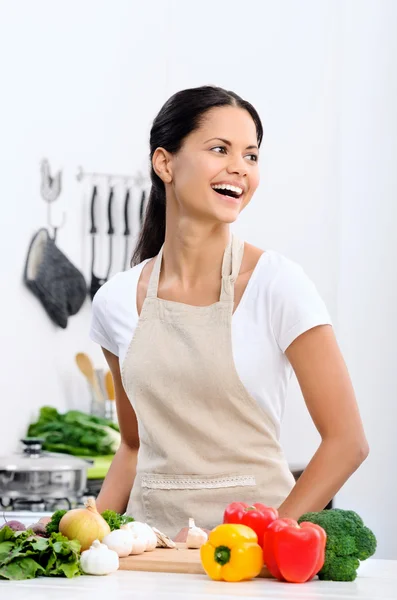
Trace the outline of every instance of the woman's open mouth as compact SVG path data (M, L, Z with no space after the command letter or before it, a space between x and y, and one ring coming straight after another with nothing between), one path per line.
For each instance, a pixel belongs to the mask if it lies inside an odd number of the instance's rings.
M215 184L211 186L217 194L221 196L226 200L236 204L240 202L244 192L242 188L228 184Z

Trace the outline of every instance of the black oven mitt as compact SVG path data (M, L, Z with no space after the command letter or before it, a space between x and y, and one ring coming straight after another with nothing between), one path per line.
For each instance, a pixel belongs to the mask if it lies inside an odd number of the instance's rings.
M32 239L28 252L24 274L24 283L40 301L52 321L62 328L66 328L68 317L77 313L83 305L87 291L86 283L83 275L58 248L46 229L40 229Z

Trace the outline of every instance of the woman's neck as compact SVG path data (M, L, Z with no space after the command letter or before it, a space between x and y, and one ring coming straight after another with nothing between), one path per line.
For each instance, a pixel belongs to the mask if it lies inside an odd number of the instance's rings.
M224 252L230 238L230 229L228 224L215 224L201 223L196 220L185 218L178 220L168 220L167 224L163 256L162 274L163 278L168 283L178 283L182 288L187 289L194 287L202 282L210 280L218 280L221 275L222 264Z

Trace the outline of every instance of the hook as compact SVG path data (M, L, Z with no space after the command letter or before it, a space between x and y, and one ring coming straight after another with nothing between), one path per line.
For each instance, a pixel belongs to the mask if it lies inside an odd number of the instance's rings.
M42 197L46 203L50 203L54 202L59 196L61 191L61 179L62 175L60 170L53 178L50 173L49 161L46 159L41 160L41 187L40 189Z
M47 204L47 228L53 230L53 237L54 241L56 238L57 231L65 225L66 219L66 213L63 211L61 223L56 225L52 224L51 213L51 206L54 201L57 200L61 192L62 186L61 179L62 181L62 174L60 170L55 177L51 177L49 162L46 158L41 161L41 185L40 189L42 198Z
M66 213L64 210L62 213L62 218L60 223L56 225L52 223L51 216L51 208L50 202L47 207L47 223L48 229L52 228L53 232L53 240L55 241L56 239L57 231L62 228L63 228L66 222Z

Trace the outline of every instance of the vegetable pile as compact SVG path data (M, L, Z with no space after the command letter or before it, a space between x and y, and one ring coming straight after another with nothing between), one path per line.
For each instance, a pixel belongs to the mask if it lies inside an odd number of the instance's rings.
M366 560L375 553L377 545L376 537L370 529L365 526L360 516L355 511L339 509L333 509L316 512L310 512L301 516L298 522L308 521L320 526L326 531L327 535L325 562L318 574L319 580L348 581L354 581L357 576L357 570L361 561Z
M6 526L0 530L0 579L14 580L31 579L40 576L60 576L70 578L81 574L80 563L80 543L75 540L70 541L60 533L52 533L49 538L35 536L31 530L17 532Z
M257 502L251 506L241 502L235 502L226 507L224 514L224 522L222 532L230 534L235 526L243 527L251 531L255 538L255 543L261 550L261 568L264 564L272 576L279 580L294 583L303 583L312 580L324 564L326 533L321 527L313 523L303 523L299 525L297 521L289 518L279 518L277 509ZM240 552L238 557L233 559L232 540L225 546L221 546L222 550L215 548L214 561L218 564L215 571L213 569L206 572L218 573L220 577L228 581L235 581L234 567L238 571L239 559L243 561L244 552ZM232 559L234 564L225 568ZM219 564L223 565L223 570L219 570Z
M124 525L134 521L132 517L126 515L122 515L111 510L106 510L100 514L108 525L111 531L119 529ZM54 532L59 532L59 525L62 518L68 511L66 510L59 510L54 512L51 518L51 521L47 524L46 529L47 534L50 534Z
M48 406L43 406L40 411L38 421L30 425L26 434L30 437L35 437L43 439L43 449L48 451L71 454L78 456L97 456L115 454L120 444L120 434L118 426L111 421L75 410L69 411L61 415L55 408Z

